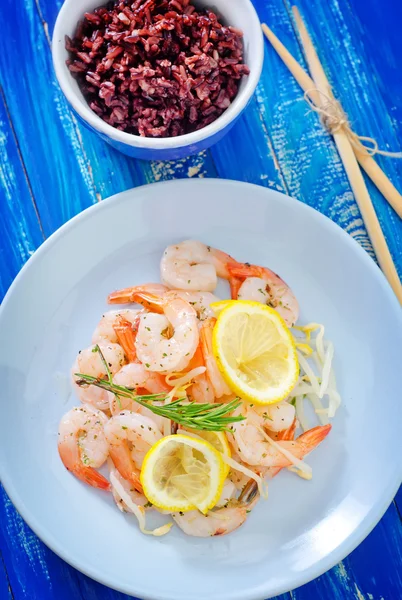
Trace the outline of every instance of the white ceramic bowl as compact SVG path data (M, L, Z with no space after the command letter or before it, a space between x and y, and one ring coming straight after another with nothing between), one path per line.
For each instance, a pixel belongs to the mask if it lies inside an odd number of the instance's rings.
M250 70L250 75L242 79L237 96L225 112L215 121L201 130L181 136L168 138L146 138L119 131L105 122L94 112L90 109L77 84L65 63L68 53L65 47L65 35L73 36L77 23L87 11L91 11L103 4L101 0L65 0L57 18L53 35L52 50L55 72L62 90L80 119L103 139L120 151L134 157L152 160L176 159L196 153L211 146L218 141L228 132L247 105L256 88L261 72L264 52L262 34L259 19L250 0L197 0L196 4L202 6L213 6L216 11L223 16L225 22L242 30L244 34L244 59Z
M2 384L2 417L0 421L0 476L8 494L25 520L46 544L71 564L106 585L147 600L261 600L299 586L324 572L352 551L373 528L394 496L401 479L402 444L399 425L402 421L400 350L402 346L402 310L380 270L360 246L336 225L312 209L277 192L248 184L218 180L185 180L152 185L124 192L81 213L44 243L19 274L0 308L0 377ZM77 351L88 345L95 325L107 306L105 300L111 290L159 279L159 261L166 244L192 237L225 250L239 259L269 266L288 280L301 305L301 322L317 321L326 324L326 335L335 345L335 369L343 403L337 414L330 435L307 460L313 469L313 480L307 482L286 471L271 481L269 501L260 501L241 528L227 536L205 539L187 537L176 527L163 539L140 534L135 518L121 515L107 494L81 483L65 470L57 453L57 428L61 415L79 400L69 395L68 375ZM217 295L228 298L229 290L223 284Z

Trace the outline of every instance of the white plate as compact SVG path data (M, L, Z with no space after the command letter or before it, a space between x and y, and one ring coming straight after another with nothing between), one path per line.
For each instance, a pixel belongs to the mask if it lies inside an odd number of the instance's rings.
M53 235L28 262L7 294L0 315L0 373L2 385L2 417L0 421L0 462L4 486L22 516L44 542L69 563L106 585L148 600L259 600L295 588L329 569L359 544L381 517L401 482L401 447L400 424L402 420L400 351L402 346L401 310L381 272L367 254L342 230L314 210L277 192L241 183L213 180L163 183L128 191L83 212ZM302 322L317 321L325 324L328 338L335 342L338 385L344 400L329 437L309 459L315 475L309 483L285 471L271 483L269 501L261 501L241 529L223 538L201 539L186 537L178 528L159 540L139 533L135 520L120 513L107 495L82 484L63 468L57 452L57 425L62 414L77 401L67 395L65 378L78 350L90 343L91 333L106 306L106 295L116 288L158 279L158 263L165 245L187 238L196 238L231 253L240 260L267 265L287 280L300 300Z

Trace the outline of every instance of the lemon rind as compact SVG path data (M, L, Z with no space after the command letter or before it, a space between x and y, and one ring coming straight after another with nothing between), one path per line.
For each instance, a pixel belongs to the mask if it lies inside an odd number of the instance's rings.
M221 496L223 485L227 475L226 466L223 461L219 452L208 442L180 434L164 437L154 444L145 456L141 470L140 479L144 494L147 498L155 507L172 512L187 512L197 509L205 514L212 508L213 508ZM215 470L218 483L215 493L208 496L204 502L197 506L190 503L180 503L170 504L161 500L157 495L151 491L149 472L152 467L155 463L157 458L157 450L163 445L173 441L177 442L181 440L196 449L200 450L201 446L207 449L209 453L203 452L205 456L214 457L216 469ZM211 465L210 459L208 459L209 464Z
M253 301L231 300L229 303L219 314L213 333L213 350L217 365L225 381L232 390L243 399L261 405L268 405L278 403L287 397L295 385L299 376L299 366L295 344L291 334L284 320L279 313L269 306ZM221 359L219 349L221 346L218 339L220 330L228 312L233 310L234 306L243 305L254 308L253 312L269 312L282 327L282 332L288 340L288 346L293 350L289 362L295 366L294 373L289 379L289 383L282 389L281 393L274 396L269 397L263 394L257 394L247 385L242 386L233 378L228 374L232 370L228 365L226 369Z

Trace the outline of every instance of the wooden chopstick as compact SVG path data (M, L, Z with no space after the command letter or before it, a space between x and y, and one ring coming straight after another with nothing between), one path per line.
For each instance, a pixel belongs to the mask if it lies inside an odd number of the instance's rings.
M398 215L402 218L402 196L371 156L360 153L357 149L353 148L356 157L362 167ZM301 66L265 23L261 25L264 33L295 78L304 91L309 91L309 96L318 107L320 104L320 97L318 93L315 89L316 85L313 80L304 70Z
M374 159L369 155L365 155L355 150L355 154L360 166L364 169L366 173L375 184L382 194L393 208L400 218L402 218L402 196L382 170Z
M371 156L360 153L357 149L353 147L354 152L359 163L381 192L385 198L402 219L402 196ZM314 89L316 85L306 72L280 41L266 24L262 24L262 28L266 36L300 85L305 92L309 90L309 95L315 104L319 106L319 95ZM330 87L329 89L330 96L333 97Z
M350 141L343 132L339 131L333 134L334 139L346 171L348 178L357 201L366 227L379 263L398 299L402 305L402 286L377 217ZM323 102L319 92L314 88L318 88L328 96L332 96L331 88L297 8L293 7L293 11L311 74L313 79L309 77L301 66L274 34L265 24L261 25L265 34L271 43L304 91L308 91L311 98L317 106L322 106Z

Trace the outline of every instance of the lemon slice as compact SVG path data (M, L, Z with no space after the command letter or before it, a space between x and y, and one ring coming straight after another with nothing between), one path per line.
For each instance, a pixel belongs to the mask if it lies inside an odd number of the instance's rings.
M218 451L209 443L203 440L180 434L165 437L160 440L149 450L144 459L140 477L145 496L156 507L173 512L181 511L186 512L196 508L205 514L216 504L220 497L227 472L226 467Z
M261 404L270 404L279 402L287 396L295 385L299 374L299 368L294 340L282 317L272 308L257 302L245 301L231 301L219 314L213 333L213 351L219 367L227 383L233 391L246 400Z
M217 451L226 456L230 458L231 456L231 452L227 437L225 433L221 431L212 431L196 430L188 428L185 428L185 431L189 433L190 436L194 436L197 438L202 438L214 447ZM226 469L227 471L226 476L231 468L225 464Z

